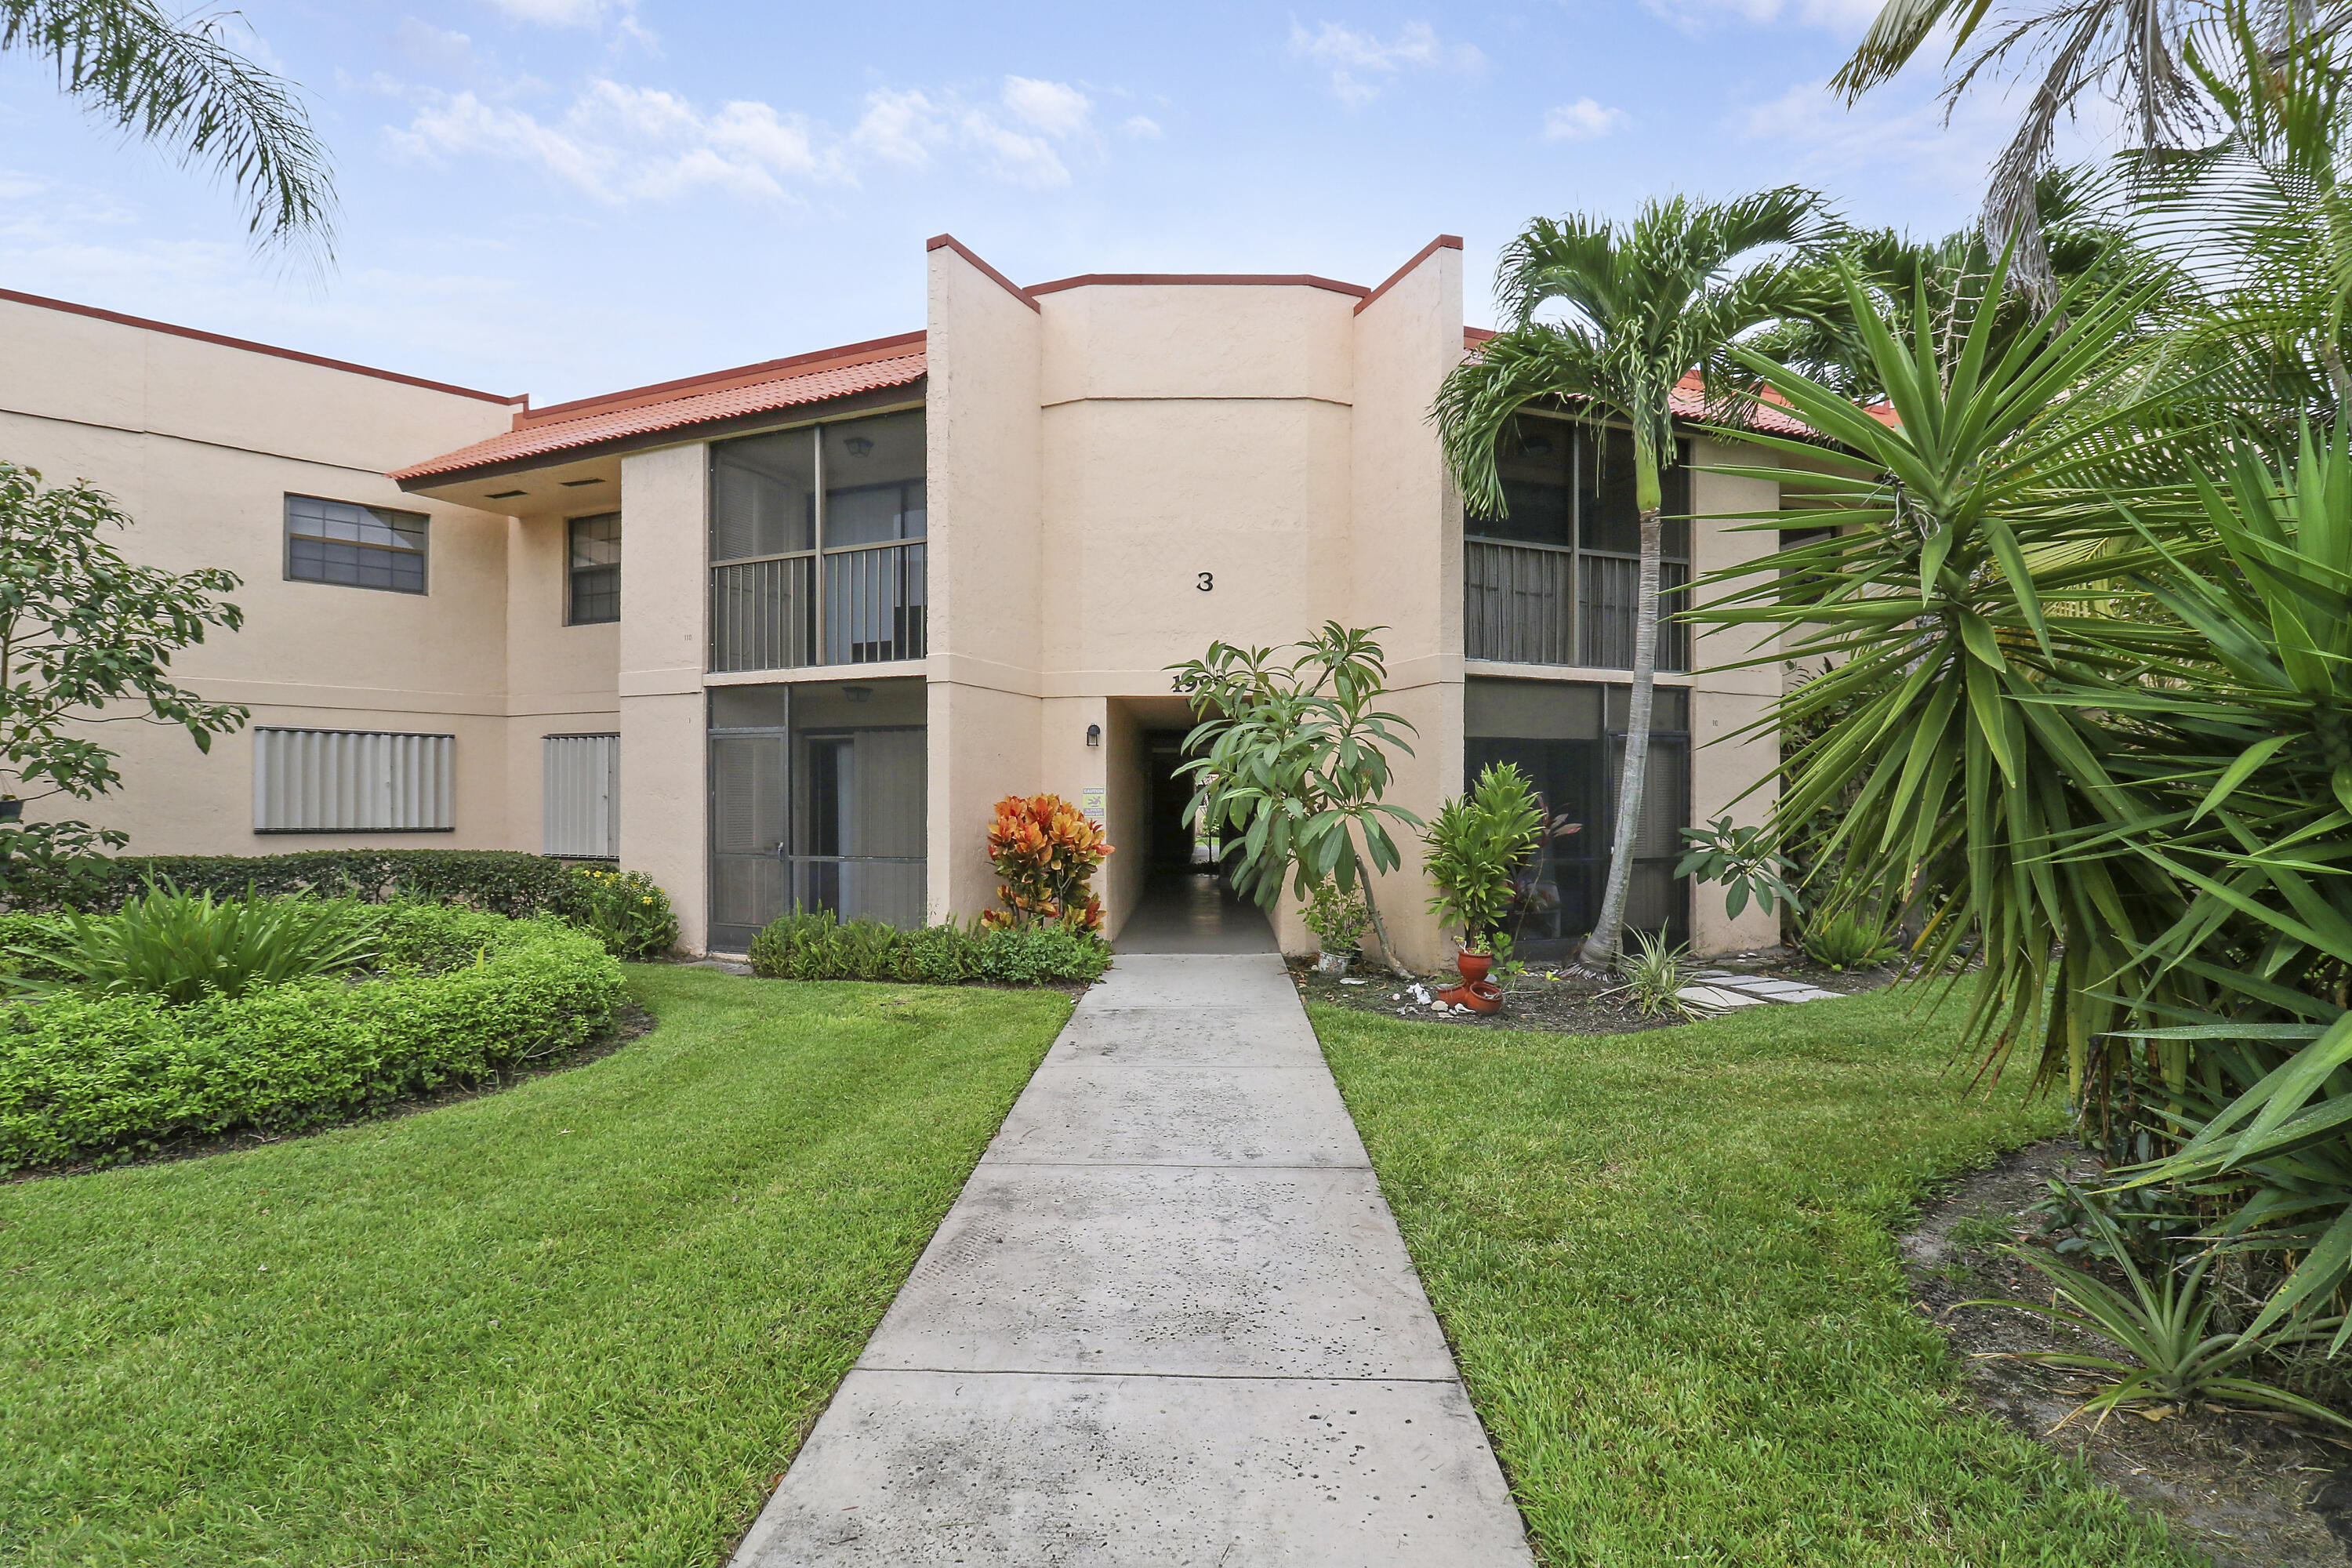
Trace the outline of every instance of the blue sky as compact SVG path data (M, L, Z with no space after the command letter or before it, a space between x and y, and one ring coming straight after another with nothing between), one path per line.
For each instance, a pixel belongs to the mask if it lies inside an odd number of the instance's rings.
M1370 284L1441 231L1466 237L1471 320L1486 321L1492 258L1527 216L1578 209L1625 213L1645 195L1678 189L1718 195L1792 180L1819 186L1853 219L1938 232L1967 218L2008 111L1989 100L1942 124L1929 77L1897 83L1848 112L1822 89L1875 11L1875 0L1546 0L1448 7L899 4L798 6L649 0L244 0L245 47L305 87L339 163L341 237L332 269L306 276L249 253L227 194L92 127L30 61L0 58L0 285L549 402L920 327L924 237L949 230L1021 282L1092 271L1307 271Z

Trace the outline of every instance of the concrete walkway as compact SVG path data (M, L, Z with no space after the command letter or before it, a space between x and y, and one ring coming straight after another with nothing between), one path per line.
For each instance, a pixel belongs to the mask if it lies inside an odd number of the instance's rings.
M1001 1568L1525 1568L1531 1561L1517 1513L1279 956L1126 954L1081 1003L734 1560L738 1568L949 1563Z

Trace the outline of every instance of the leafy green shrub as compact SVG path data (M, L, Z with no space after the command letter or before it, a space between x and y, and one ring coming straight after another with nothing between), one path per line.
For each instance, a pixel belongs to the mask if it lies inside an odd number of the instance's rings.
M1332 955L1352 955L1360 952L1362 937L1370 925L1369 908L1360 888L1342 892L1336 879L1327 879L1314 886L1302 911L1303 923L1317 936L1321 952Z
M667 894L644 873L582 865L570 868L577 906L567 913L572 923L602 939L608 952L624 959L650 959L668 953L677 943L680 927Z
M1808 956L1825 966L1840 971L1880 965L1898 956L1899 949L1891 942L1892 923L1850 905L1842 905L1818 913L1804 924L1801 944Z
M1108 944L1084 931L1059 923L1040 923L1020 927L998 927L980 931L972 944L973 967L979 978L998 984L1029 985L1055 983L1090 982L1099 977L1111 961Z
M68 933L62 921L54 917L24 913L0 913L0 982L16 980L42 981L69 978L69 972L58 966L56 961Z
M1425 830L1425 872L1434 890L1428 906L1444 923L1460 929L1465 951L1489 952L1492 936L1511 905L1515 871L1541 841L1545 819L1528 778L1517 766L1497 763L1484 769L1468 794L1445 800Z
M0 1170L74 1159L124 1160L178 1139L246 1129L281 1132L341 1121L426 1089L485 1079L502 1068L572 1051L609 1030L624 987L618 964L594 938L548 920L519 921L466 910L406 904L366 912L386 974L356 985L320 978L175 1006L151 995L68 994L8 1010L0 1022Z
M38 994L70 984L90 994L151 994L173 1005L191 1004L210 994L234 998L257 989L360 968L374 952L373 935L347 901L284 898L215 898L158 885L110 917L67 912L37 945L15 956L36 959L52 973L50 978L17 978L13 985Z
M868 981L897 978L898 971L897 949L901 939L898 930L876 920L861 918L841 926L831 936L831 957L835 973L845 978Z
M870 919L840 924L831 910L820 910L781 916L754 937L749 956L755 975L804 981L845 979L892 980L946 984L974 981L1023 985L1087 982L1099 977L1111 960L1108 943L1072 924L1045 921L1023 926L940 925L905 932Z
M747 956L754 974L761 977L802 980L829 978L831 936L838 922L833 911L827 909L805 911L797 910L772 921L754 936Z
M961 926L950 922L904 932L898 948L898 978L920 984L956 984L977 977L972 936Z
M158 881L218 897L308 895L377 903L405 900L461 905L518 919L548 912L576 919L582 905L582 885L564 862L526 852L426 849L311 850L264 857L212 856L89 858L63 863L51 874L20 864L8 865L0 900L17 910L111 912Z

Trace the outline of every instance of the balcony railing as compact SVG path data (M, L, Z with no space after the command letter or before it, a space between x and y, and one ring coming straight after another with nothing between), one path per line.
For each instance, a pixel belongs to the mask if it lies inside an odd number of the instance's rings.
M1631 669L1638 595L1638 560L1564 548L1470 539L1465 542L1465 653L1472 659ZM1688 566L1663 562L1656 666L1661 671L1684 671L1689 665L1687 627L1663 619L1687 601Z
M916 659L925 657L927 594L925 543L918 541L725 563L712 568L711 668L717 673Z

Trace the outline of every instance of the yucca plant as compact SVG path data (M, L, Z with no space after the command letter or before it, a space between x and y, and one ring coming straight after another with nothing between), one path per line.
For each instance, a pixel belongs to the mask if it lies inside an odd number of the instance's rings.
M166 884L153 886L114 915L94 917L70 911L59 944L37 954L50 967L72 976L65 981L15 979L7 983L20 992L41 995L69 986L100 993L152 995L177 1005L194 1002L210 994L232 998L259 988L352 970L364 964L375 950L375 935L354 906L344 901L251 897L216 900L211 892L190 895Z
M2218 1303L2207 1285L2214 1253L2207 1249L2183 1268L2159 1268L2153 1281L2137 1264L2114 1222L2095 1208L2087 1208L2085 1223L2101 1230L2102 1250L2125 1275L2128 1290L2118 1290L2095 1276L2032 1249L2009 1246L2000 1249L2032 1267L2051 1281L2054 1297L2050 1304L1985 1298L1961 1306L2011 1308L2103 1337L2119 1348L2128 1361L2079 1351L2008 1352L2011 1358L2103 1374L2114 1380L2058 1423L2094 1412L2103 1420L2116 1410L2161 1403L2183 1405L2195 1402L2272 1409L2336 1426L2352 1426L2352 1421L2317 1404L2242 1373L2245 1363L2327 1336L2341 1321L2336 1319L2248 1334L2210 1331Z
M1996 311L1979 308L1958 333L1922 307L1899 327L1877 317L1851 268L1844 280L1859 334L1898 422L1889 425L1819 382L1749 354L1750 364L1799 416L1843 450L1751 433L1744 438L1826 470L1731 469L1779 484L1792 510L1754 514L1763 527L1839 531L1699 584L1724 593L1692 618L1788 637L1755 659L1826 667L1784 697L1759 728L1802 731L1818 714L1838 716L1787 760L1773 818L1756 853L1790 850L1801 824L1833 807L1836 824L1815 850L1860 883L1889 889L1926 916L1915 956L1936 973L1969 942L1983 963L1967 1026L1996 1068L2023 1044L2043 1081L2063 1078L2078 1101L2096 1035L2123 1020L2121 1005L2051 1006L2052 1000L2095 996L2178 911L2172 879L2130 856L2072 853L2133 817L2107 772L2108 737L2084 710L2046 701L2053 683L2133 668L2132 623L2095 622L2087 610L2113 597L2113 580L2164 560L2123 513L2092 502L2134 440L2137 403L2152 390L2139 350L2138 310L2154 290L2078 288L2058 315L2022 331L1997 333ZM2002 298L2004 268L1997 263L1986 297Z
M1643 1016L1656 1017L1676 1016L1687 1018L1702 1016L1702 1010L1683 998L1680 993L1691 983L1688 949L1667 942L1664 935L1636 931L1629 949L1619 956L1617 967L1624 984L1608 994L1623 994Z
M1818 912L1803 925L1801 944L1807 956L1828 968L1841 971L1874 966L1892 961L1901 950L1891 939L1895 927L1885 917L1849 901L1835 903Z

